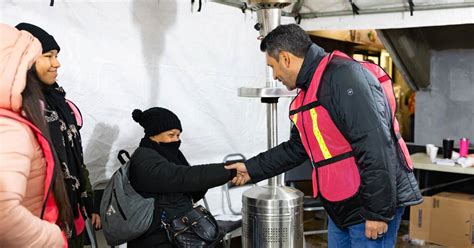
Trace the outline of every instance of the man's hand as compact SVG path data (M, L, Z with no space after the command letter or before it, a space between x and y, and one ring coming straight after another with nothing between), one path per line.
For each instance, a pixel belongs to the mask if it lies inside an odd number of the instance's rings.
M232 169L236 169L237 173L237 175L232 179L232 183L235 185L240 186L246 184L251 179L247 171L246 167L244 163L239 162L237 163L236 163L225 166L225 168L229 170Z
M366 220L365 227L365 233L367 238L370 239L374 239L374 240L381 237L387 232L388 228L388 224L382 221L374 221Z
M91 216L91 220L92 224L95 228L97 230L101 229L101 220L99 215L94 213L92 213Z

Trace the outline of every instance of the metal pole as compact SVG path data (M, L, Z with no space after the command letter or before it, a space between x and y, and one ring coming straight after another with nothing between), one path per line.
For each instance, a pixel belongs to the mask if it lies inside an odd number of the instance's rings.
M281 14L281 9L277 8L265 8L257 10L257 17L259 22L262 26L260 32L263 37L267 35L270 31L276 28L280 24ZM267 103L267 142L268 150L278 145L278 113L277 102ZM266 72L266 87L273 88L277 87L277 81L273 79L273 73L271 68L267 67ZM268 180L268 186L282 186L283 176L279 175Z

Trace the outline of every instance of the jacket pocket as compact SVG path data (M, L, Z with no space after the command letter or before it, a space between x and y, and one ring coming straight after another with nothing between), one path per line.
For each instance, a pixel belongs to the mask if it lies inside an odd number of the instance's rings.
M318 168L318 174L319 190L322 197L331 202L336 202L344 200L349 198L353 196L358 192L360 185L360 175L355 160L353 156L352 156L336 162L334 162L329 164Z

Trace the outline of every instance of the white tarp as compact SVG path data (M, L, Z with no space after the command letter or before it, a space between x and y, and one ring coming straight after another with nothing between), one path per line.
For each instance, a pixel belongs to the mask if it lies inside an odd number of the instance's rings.
M353 8L348 0L302 0L303 4L299 12L303 17L301 24L304 29L310 31L316 30L355 29L380 29L403 28L432 26L451 25L474 23L474 0L413 0L413 16L410 12L410 5L408 0L351 0L358 9L358 15L352 13ZM289 6L286 10L291 11L293 6Z
M284 8L283 15L287 18L283 18L282 23L294 22L295 17L301 17L301 26L308 31L324 30L373 29L381 29L402 28L436 26L448 25L469 24L474 23L474 0L414 0L410 2L409 0L336 0L293 0L294 3ZM250 8L255 7L245 4L246 0L208 0L210 1L217 2L240 8ZM273 2L270 0L262 0L262 2L268 3Z
M266 108L259 99L239 98L236 93L239 87L256 87L265 85L265 56L259 50L258 32L252 28L256 21L255 13L243 14L237 9L214 3L206 3L201 12L191 12L191 5L189 0L66 0L56 1L54 7L49 6L49 0L1 0L0 5L0 21L12 25L22 22L30 22L43 28L53 35L61 47L59 58L62 65L59 72L58 83L66 89L69 98L79 106L83 114L85 123L82 131L85 161L90 171L92 183L97 183L110 177L119 164L116 158L118 150L125 149L132 152L143 135L142 128L132 120L131 113L134 108L144 109L155 106L167 107L179 116L183 124L182 151L192 164L220 162L226 154L239 152L249 157L267 149L266 118ZM289 132L288 107L289 99L282 99L279 105L279 127L280 141L287 140ZM216 189L210 192L211 203L222 206L222 201L212 199L221 196L221 191ZM240 193L234 195L236 209L240 208Z

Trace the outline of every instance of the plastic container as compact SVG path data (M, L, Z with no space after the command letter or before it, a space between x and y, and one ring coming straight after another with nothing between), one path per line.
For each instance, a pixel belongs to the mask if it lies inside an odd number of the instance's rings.
M468 139L464 137L460 139L459 144L460 150L459 152L461 157L467 157L468 155L469 139Z

